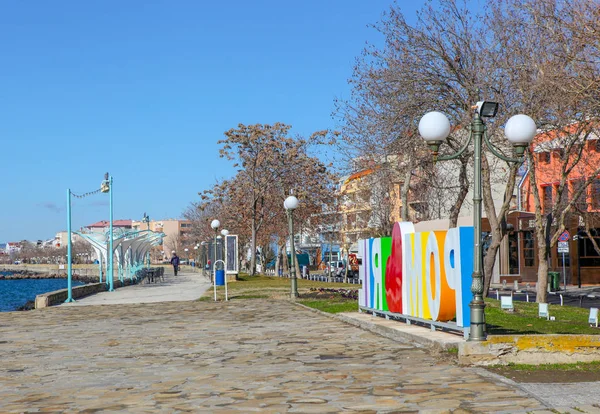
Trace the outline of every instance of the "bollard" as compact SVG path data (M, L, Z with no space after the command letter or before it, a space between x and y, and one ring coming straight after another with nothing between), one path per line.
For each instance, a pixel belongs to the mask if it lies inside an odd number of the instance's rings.
M514 290L515 292L519 290L519 284L518 280L515 280L514 283Z
M497 288L496 293L496 299L499 300L499 291Z

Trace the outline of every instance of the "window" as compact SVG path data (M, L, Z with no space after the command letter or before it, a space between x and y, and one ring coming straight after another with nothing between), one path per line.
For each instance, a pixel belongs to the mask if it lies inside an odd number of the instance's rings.
M600 179L594 179L591 185L591 200L592 204L591 208L594 210L600 210Z
M600 257L594 248L593 244L587 236L582 236L578 241L579 245L578 246L580 254L580 265L584 267L600 267ZM592 234L596 236L593 240L600 246L600 237L597 236L600 232L600 229L592 229Z
M551 211L552 207L552 191L553 187L551 185L547 185L542 187L543 199L543 209L544 213L547 213Z
M546 164L550 162L550 153L548 152L542 152L538 154L538 159L540 163L546 163Z
M587 191L584 189L580 195L579 195L575 204L576 209L580 211L584 212L588 210L587 203ZM581 179L572 181L572 190L574 194L578 192L585 184L584 180Z
M513 275L515 274L519 274L518 246L517 237L517 232L510 232L508 235L508 244L509 266L509 274Z
M523 242L523 246L524 266L529 267L533 267L535 264L535 249L534 236L533 231L524 231L522 234Z

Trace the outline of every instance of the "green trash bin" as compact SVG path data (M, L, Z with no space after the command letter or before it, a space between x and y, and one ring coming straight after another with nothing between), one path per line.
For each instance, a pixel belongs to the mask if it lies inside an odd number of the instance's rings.
M550 291L555 292L556 292L560 290L560 273L558 272L548 272L548 282L550 287Z

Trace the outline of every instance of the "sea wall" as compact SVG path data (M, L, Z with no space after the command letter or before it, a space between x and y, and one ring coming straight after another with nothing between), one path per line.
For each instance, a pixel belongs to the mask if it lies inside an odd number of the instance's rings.
M36 296L35 303L35 309L42 308L64 303L68 296L68 288L46 293ZM107 290L107 286L106 283L90 283L82 286L72 287L72 298L76 299ZM122 282L119 280L114 280L113 286L115 289L131 285L142 282L148 275L148 271L150 270L158 274L164 273L164 268L158 267L157 268L141 269L137 275L139 280L131 279L126 279Z
M64 303L68 296L68 289L62 289L56 291L50 292L36 296L35 303L35 308L38 309ZM106 283L93 283L72 288L72 297L75 299L97 293L106 290Z
M47 307L64 303L68 296L68 289L62 289L56 291L50 292L36 296L35 303L35 309ZM85 285L72 288L72 298L76 299L107 290L107 285L104 283L93 283ZM135 281L129 280L122 282L118 280L114 280L114 289L135 284Z

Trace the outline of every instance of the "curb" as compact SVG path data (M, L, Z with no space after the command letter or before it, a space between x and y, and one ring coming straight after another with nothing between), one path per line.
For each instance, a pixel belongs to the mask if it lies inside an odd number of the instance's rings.
M416 347L440 352L458 348L458 343L463 342L462 337L442 332L433 332L429 329L412 325L407 325L400 322L387 320L379 317L357 312L355 318L346 313L331 314L307 306L297 302L291 302L296 305L311 311L363 329L395 341L416 346Z

